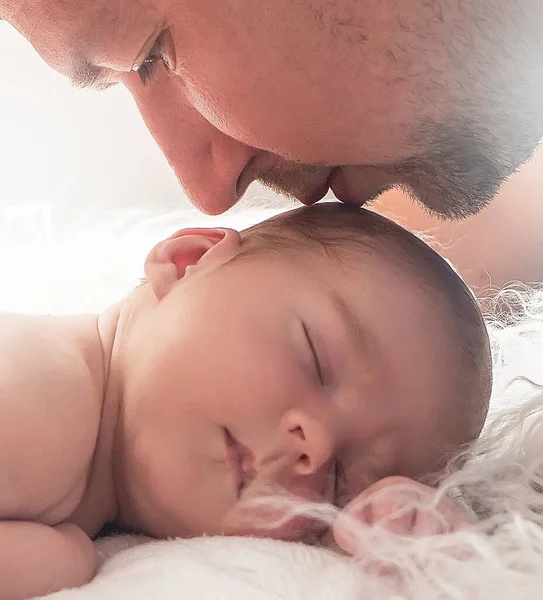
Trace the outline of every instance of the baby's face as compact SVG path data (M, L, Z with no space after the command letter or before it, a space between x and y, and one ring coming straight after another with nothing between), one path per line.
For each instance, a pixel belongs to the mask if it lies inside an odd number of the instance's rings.
M416 285L377 259L351 270L314 251L298 258L254 255L199 274L197 267L149 310L132 337L125 386L127 441L125 467L132 523L157 536L252 533L251 525L241 525L243 500L259 493L266 486L278 486L305 498L343 505L373 482L389 475L417 476L432 470L445 447L444 433L436 428L442 388L450 383L442 328ZM275 533L290 540L301 536L292 523Z

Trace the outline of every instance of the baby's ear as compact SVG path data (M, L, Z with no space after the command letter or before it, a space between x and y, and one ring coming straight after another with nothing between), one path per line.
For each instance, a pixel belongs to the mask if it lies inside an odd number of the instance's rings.
M240 233L234 230L225 228L215 229L206 229L196 228L181 230L155 246L147 258L145 265L145 277L159 300L163 298L168 293L178 280L186 276L187 269L192 266L204 267L217 266L224 263L234 255L240 246L241 240Z

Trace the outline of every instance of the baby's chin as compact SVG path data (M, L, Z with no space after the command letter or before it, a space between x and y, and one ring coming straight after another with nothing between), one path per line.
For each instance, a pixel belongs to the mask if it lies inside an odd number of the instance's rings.
M277 495L255 496L243 498L227 513L221 528L221 534L231 536L246 536L276 539L295 542L315 543L321 539L329 529L329 525L333 520L336 509L327 505L310 502L283 493Z

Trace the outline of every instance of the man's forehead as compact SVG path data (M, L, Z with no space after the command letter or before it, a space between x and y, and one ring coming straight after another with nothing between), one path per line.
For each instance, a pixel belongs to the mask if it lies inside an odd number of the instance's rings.
M88 80L94 66L102 66L121 71L130 70L131 62L145 41L145 34L150 35L159 15L160 0L154 0L76 0L23 0L13 19L14 24L29 40L46 61L55 69L68 76L86 73Z
M123 43L127 41L127 31L134 28L137 20L135 16L138 8L129 9L125 0L113 0L109 2L101 0L97 2L90 2L88 7L81 7L77 6L71 9L75 12L74 16L77 21L77 39L73 40L74 55L88 62L100 62L104 59L110 61L115 58L115 54L121 51Z

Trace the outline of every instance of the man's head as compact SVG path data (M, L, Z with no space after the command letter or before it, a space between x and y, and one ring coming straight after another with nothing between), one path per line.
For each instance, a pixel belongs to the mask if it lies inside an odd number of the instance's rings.
M256 3L239 0L94 0L0 0L0 15L12 22L30 41L50 65L81 84L96 85L121 80L129 87L147 124L196 206L217 214L231 207L256 178L309 204L317 200L331 187L340 200L360 205L391 185L402 185L432 211L449 218L475 213L493 196L502 180L528 158L543 134L543 35L543 6L539 0L475 0L469 3L452 0L277 0Z
M239 234L232 230L183 230L156 246L146 262L146 284L136 290L124 308L124 333L119 336L123 406L121 457L124 474L118 481L124 523L159 536L248 532L240 526L240 502L276 485L307 498L343 505L372 483L391 474L419 478L439 468L457 447L477 438L485 418L490 390L489 347L485 327L471 294L444 260L418 239L387 220L368 211L335 204L317 206L287 213ZM276 534L288 538L300 532L286 528Z

